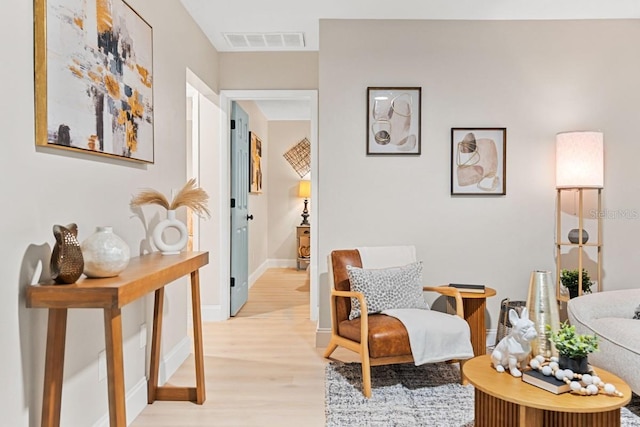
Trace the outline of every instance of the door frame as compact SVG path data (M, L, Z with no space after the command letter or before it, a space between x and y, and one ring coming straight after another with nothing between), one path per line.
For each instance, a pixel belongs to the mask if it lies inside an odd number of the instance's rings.
M229 148L230 132L229 120L232 101L289 100L309 100L311 115L310 119L311 127L311 133L309 137L311 148L311 185L314 190L311 196L311 206L317 206L318 191L318 90L220 90L220 96L221 117L220 136L220 160L221 189L217 204L217 209L220 214L220 241L218 254L214 254L214 259L218 259L220 276L219 299L222 317L227 320L230 316L230 214L230 152ZM318 237L318 209L316 209L315 219L311 226L310 291L310 309L309 316L311 320L318 321L319 299L317 272Z

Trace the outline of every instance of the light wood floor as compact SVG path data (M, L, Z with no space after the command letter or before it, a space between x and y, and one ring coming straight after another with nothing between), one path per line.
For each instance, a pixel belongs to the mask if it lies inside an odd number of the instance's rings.
M202 406L185 402L156 402L145 409L132 424L136 427L149 426L159 427L206 426L324 426L324 367L327 362L322 356L323 349L315 349L316 321L309 321L309 289L306 272L293 269L269 269L250 289L249 300L236 317L224 322L203 324L206 383L206 401ZM193 359L188 359L168 383L175 385L194 385ZM339 349L333 354L342 360L353 359L349 351Z

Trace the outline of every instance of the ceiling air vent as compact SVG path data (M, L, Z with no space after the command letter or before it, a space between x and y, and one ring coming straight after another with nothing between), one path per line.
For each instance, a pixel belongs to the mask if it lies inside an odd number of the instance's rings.
M223 33L224 37L231 48L258 50L275 50L286 49L305 48L304 33Z

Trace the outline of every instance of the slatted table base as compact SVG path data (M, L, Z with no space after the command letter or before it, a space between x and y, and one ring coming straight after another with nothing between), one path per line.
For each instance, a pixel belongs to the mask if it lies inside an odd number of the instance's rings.
M561 412L538 409L519 405L514 403L508 402L475 389L475 427L502 427L506 426L523 427L621 427L621 416L620 409L602 412L588 413Z

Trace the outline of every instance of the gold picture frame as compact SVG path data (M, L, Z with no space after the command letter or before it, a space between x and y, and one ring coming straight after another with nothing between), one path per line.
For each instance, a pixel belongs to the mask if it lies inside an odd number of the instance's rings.
M262 158L262 140L253 132L249 132L250 136L250 147L249 182L250 186L249 191L252 194L261 194L262 192L263 177L261 160Z
M95 2L76 0L34 0L35 76L35 133L36 145L94 154L145 163L154 163L153 84L153 28L123 0L102 0Z

